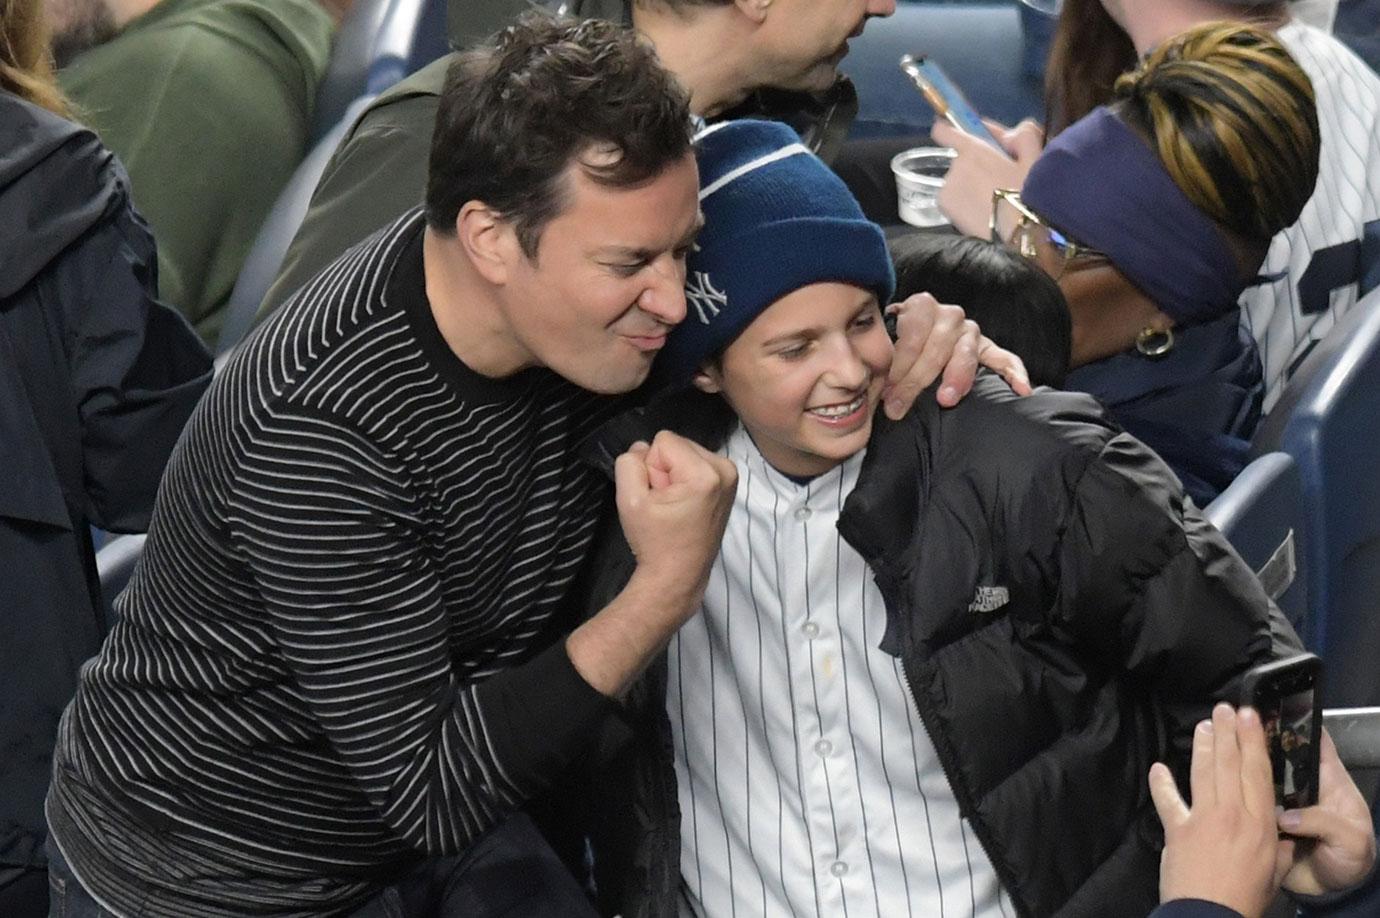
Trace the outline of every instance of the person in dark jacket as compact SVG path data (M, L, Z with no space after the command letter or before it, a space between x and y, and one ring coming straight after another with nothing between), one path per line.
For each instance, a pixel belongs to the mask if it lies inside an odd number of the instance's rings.
M1299 645L1247 567L1185 497L1169 469L1086 395L1043 390L1019 399L994 377L981 377L970 398L947 411L927 402L898 423L874 414L891 349L879 308L894 283L882 235L828 169L781 126L744 120L708 130L700 137L701 203L707 224L687 265L690 317L671 334L652 371L668 394L605 430L595 457L667 428L729 456L739 465L738 492L700 612L670 642L666 660L628 700L636 742L600 780L594 865L610 912L655 916L674 912L677 888L693 913L938 914L946 901L967 915L1143 915L1154 909L1162 837L1145 780L1153 762L1167 760L1183 778L1193 727L1250 667ZM1366 805L1330 751L1322 805L1302 812L1318 844L1290 870L1285 885L1307 894L1360 880L1374 856ZM614 536L592 570L591 606L619 587L632 562Z
M183 318L156 300L155 248L147 228L130 204L127 174L94 134L58 115L64 103L42 68L47 43L38 39L39 0L0 3L0 566L4 571L4 598L0 602L0 872L0 915L47 914L44 804L57 720L76 687L78 669L98 648L106 627L89 526L130 533L146 529L158 480L181 429L210 378L210 357Z

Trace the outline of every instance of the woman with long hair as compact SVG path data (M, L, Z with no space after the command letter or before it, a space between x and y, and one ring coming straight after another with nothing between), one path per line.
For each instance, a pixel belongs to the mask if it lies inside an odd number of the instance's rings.
M49 51L49 40L42 0L0 0L0 89L57 114L68 115L68 104L55 83Z
M40 0L0 0L0 469L0 568L5 571L5 600L0 609L0 749L0 915L13 918L47 915L49 888L43 807L59 713L75 690L78 668L98 648L105 630L105 601L97 578L91 526L132 533L146 528L160 474L184 422L210 379L210 357L180 315L157 302L154 242L131 204L124 170L93 133L65 118L66 104L53 82Z

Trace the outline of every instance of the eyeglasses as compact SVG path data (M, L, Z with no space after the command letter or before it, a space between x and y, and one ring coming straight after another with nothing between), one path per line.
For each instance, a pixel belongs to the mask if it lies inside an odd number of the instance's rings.
M1061 277L1076 260L1107 260L1105 254L1093 248L1074 241L1046 223L1022 201L1018 190L997 188L993 191L991 216L989 222L990 239L994 242L1010 244L1023 257L1039 263L1056 281ZM1015 224L1009 239L1004 238L1001 231L1002 219L1001 207L1004 202L1014 211Z
M1058 16L1062 8L1062 0L1021 0L1025 5L1043 14L1050 16Z

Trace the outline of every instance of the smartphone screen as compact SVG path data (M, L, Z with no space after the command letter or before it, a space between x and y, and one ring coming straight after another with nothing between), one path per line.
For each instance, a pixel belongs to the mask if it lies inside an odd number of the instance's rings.
M1321 706L1318 691L1319 660L1310 654L1254 669L1246 678L1252 684L1247 701L1260 713L1270 755L1277 803L1289 809L1313 805L1317 801Z
M985 141L1005 155L1005 151L998 139L988 129L977 112L938 64L929 58L907 54L900 59L900 67L913 81L939 116L943 117L960 130Z

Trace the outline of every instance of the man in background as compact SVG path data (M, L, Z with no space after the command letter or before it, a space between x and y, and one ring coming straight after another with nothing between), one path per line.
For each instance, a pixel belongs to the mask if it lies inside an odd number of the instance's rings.
M842 144L858 104L853 86L837 72L850 38L860 35L869 18L890 16L896 9L893 0L553 0L545 4L562 16L609 19L630 26L653 44L660 60L690 94L693 115L711 119L749 113L788 121L826 161ZM444 76L455 55L447 55L382 94L351 129L322 176L305 219L260 310L260 320L344 250L421 200L431 131ZM453 43L469 38L470 13L453 0L449 23ZM479 5L488 25L503 11L492 2ZM511 16L527 4L509 2Z
M329 54L333 21L317 0L47 0L62 87L77 106L78 114L122 160L129 171L135 203L151 225L159 246L159 284L162 298L185 313L205 342L216 343L224 308L263 218L304 153L317 88Z

